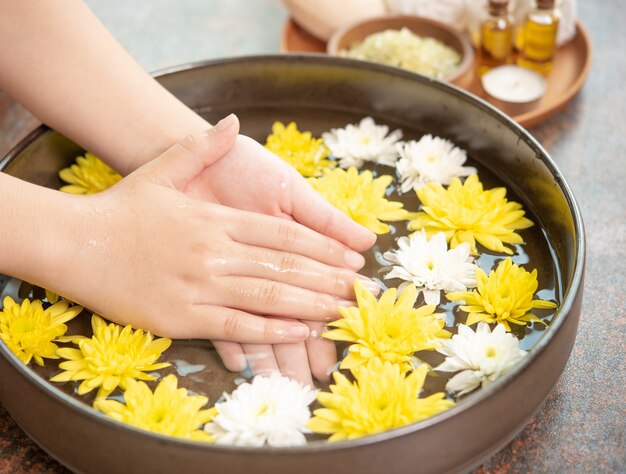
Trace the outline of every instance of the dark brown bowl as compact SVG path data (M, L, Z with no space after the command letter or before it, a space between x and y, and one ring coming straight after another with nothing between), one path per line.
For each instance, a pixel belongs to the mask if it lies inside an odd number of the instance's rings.
M461 55L461 62L456 69L451 72L445 77L445 81L461 85L467 80L466 76L471 74L471 68L474 58L474 50L468 38L460 31L440 22L419 16L405 15L393 15L366 19L358 21L338 30L332 35L327 44L327 53L335 56L341 51L349 48L356 44L361 42L369 35L387 30L399 30L405 27L420 37L428 37L436 39L455 50Z
M580 312L585 252L583 226L579 209L567 184L547 153L524 129L489 105L453 87L393 68L324 56L265 56L213 61L163 72L158 81L212 122L232 111L240 115L244 133L262 140L272 120L297 120L300 126L316 133L372 115L376 120L400 127L411 134L433 133L451 139L496 174L520 199L538 222L552 246L554 263L561 275L562 297L559 311L529 354L520 364L490 386L465 398L456 407L425 421L377 435L339 443L314 442L303 448L235 448L201 444L147 433L108 419L54 386L23 364L0 342L0 401L25 431L56 459L77 472L103 473L108 472L145 473L195 472L332 474L350 471L365 473L430 473L461 472L479 464L510 441L533 416L561 375L574 342ZM54 131L41 126L0 161L0 170L32 182L53 187L58 186L56 173L79 153L81 148Z

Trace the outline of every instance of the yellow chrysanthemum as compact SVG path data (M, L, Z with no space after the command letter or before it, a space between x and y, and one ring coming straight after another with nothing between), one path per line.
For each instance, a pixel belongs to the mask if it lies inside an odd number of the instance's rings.
M0 339L5 342L9 349L23 362L27 364L33 359L40 366L44 365L43 358L58 359L57 351L58 347L54 342L67 342L73 340L73 336L63 337L67 330L65 323L73 318L82 311L82 307L76 306L70 308L68 302L64 300L44 309L40 300L31 301L25 298L21 305L17 303L10 297L6 297L3 302L4 307L0 314Z
M67 168L62 169L59 173L60 179L69 184L60 188L63 192L82 195L98 193L107 189L122 179L122 176L93 154L88 152L83 156L76 157L76 163Z
M418 398L427 373L427 367L422 365L407 375L397 365L373 359L365 366L356 367L351 371L356 381L351 382L337 371L333 375L335 384L330 386L330 392L319 392L317 399L325 407L315 410L313 418L309 421L308 426L315 433L331 435L329 441L352 439L381 432L413 423L435 415L454 406L454 402L444 399L445 394L441 392L436 393L425 398Z
M274 122L272 129L272 134L268 136L265 146L266 148L290 164L301 174L306 177L319 176L323 169L336 166L336 163L327 159L329 152L322 139L313 138L311 132L300 132L293 121L286 128L282 122Z
M59 295L51 290L45 289L45 293L47 301L51 304L55 304L56 303L61 299Z
M323 337L337 341L353 342L346 357L342 360L340 368L349 369L366 363L371 359L378 359L401 365L404 371L411 369L414 352L435 349L440 348L440 339L450 337L450 333L443 328L444 321L435 317L434 313L435 305L425 305L419 308L414 308L417 292L415 285L408 285L396 301L397 290L393 288L385 291L379 301L356 279L355 290L358 307L338 308L343 318L328 324L334 328L324 333Z
M340 168L334 169L325 169L322 177L308 179L309 183L334 206L346 214L355 221L377 234L384 234L390 231L389 226L381 222L407 220L415 215L405 210L401 202L390 201L385 198L387 188L391 183L393 179L391 175L384 175L374 179L372 173L368 170L359 174L355 167L351 167L346 171Z
M70 306L73 306L77 304L74 302L52 291L53 290L44 289L45 293L46 300L51 304L54 304L62 300L66 301Z
M482 321L489 323L500 323L510 332L510 323L523 326L533 321L543 322L529 311L535 308L540 309L552 309L557 307L556 303L539 299L533 300L533 296L537 289L538 285L536 268L531 273L513 263L511 259L507 258L499 264L495 271L491 271L488 277L479 267L475 271L477 286L473 291L447 293L447 298L452 301L464 301L466 305L459 308L469 313L466 324L470 325Z
M171 373L160 382L153 393L144 382L129 380L127 389L124 394L124 404L114 400L95 400L94 408L114 419L147 431L175 437L200 441L212 441L212 436L202 430L202 426L212 419L212 411L208 409L200 409L208 403L208 398L204 396L188 395L186 389L177 387L177 378Z
M491 250L510 254L514 252L503 244L522 244L523 240L516 230L528 228L534 224L524 216L525 212L520 204L506 199L506 189L502 187L485 190L477 175L473 174L468 177L463 184L458 178L453 178L448 189L437 183L429 183L415 191L423 206L409 226L411 230L425 230L429 238L436 233L444 232L451 248L465 241L470 245L473 254L477 254L476 242Z
M56 351L59 356L67 360L58 366L65 371L52 378L52 382L83 381L78 388L78 394L83 395L99 387L97 398L105 398L118 386L124 391L132 379L153 380L157 378L146 373L169 366L169 363L155 363L161 355L171 344L171 340L166 338L153 339L152 335L139 329L134 331L130 325L124 327L111 323L107 325L103 319L94 314L92 318L93 337L83 338L76 342L80 349L63 348Z

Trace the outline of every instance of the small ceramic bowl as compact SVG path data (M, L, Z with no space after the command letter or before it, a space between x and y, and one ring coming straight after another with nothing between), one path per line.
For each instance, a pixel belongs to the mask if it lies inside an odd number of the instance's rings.
M419 16L401 15L376 17L356 22L338 30L332 35L327 44L327 52L332 55L338 55L340 51L347 49L356 44L361 42L370 35L388 30L399 30L405 27L420 37L429 37L440 41L458 52L461 56L461 61L457 68L447 75L444 79L445 81L461 85L466 75L471 73L471 68L474 58L474 50L468 38L461 32L443 23Z

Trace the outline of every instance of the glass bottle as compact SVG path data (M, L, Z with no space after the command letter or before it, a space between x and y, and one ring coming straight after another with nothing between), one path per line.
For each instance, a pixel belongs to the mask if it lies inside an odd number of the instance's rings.
M511 56L513 41L513 35L514 23L509 12L509 0L490 0L487 7L489 16L481 25L481 51L482 61L485 66L492 67L508 62Z
M549 72L552 68L552 63L556 47L556 40L559 22L559 14L555 7L555 0L536 0L526 17L523 28L523 42L520 56L517 61L520 66L526 67L540 73L545 74Z

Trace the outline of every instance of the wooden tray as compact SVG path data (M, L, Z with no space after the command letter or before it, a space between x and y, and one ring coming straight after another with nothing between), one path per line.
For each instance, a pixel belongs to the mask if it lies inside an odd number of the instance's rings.
M559 48L555 57L553 68L548 78L548 88L546 94L538 101L527 104L513 104L504 102L491 97L483 89L479 76L476 72L483 66L480 57L476 54L471 73L463 83L456 84L492 104L510 116L523 126L529 128L540 124L561 110L576 94L580 90L588 75L591 64L591 46L588 34L580 22L577 22L577 29L575 37L570 42ZM303 52L326 53L326 43L313 36L292 20L288 20L283 29L280 48L282 52Z

